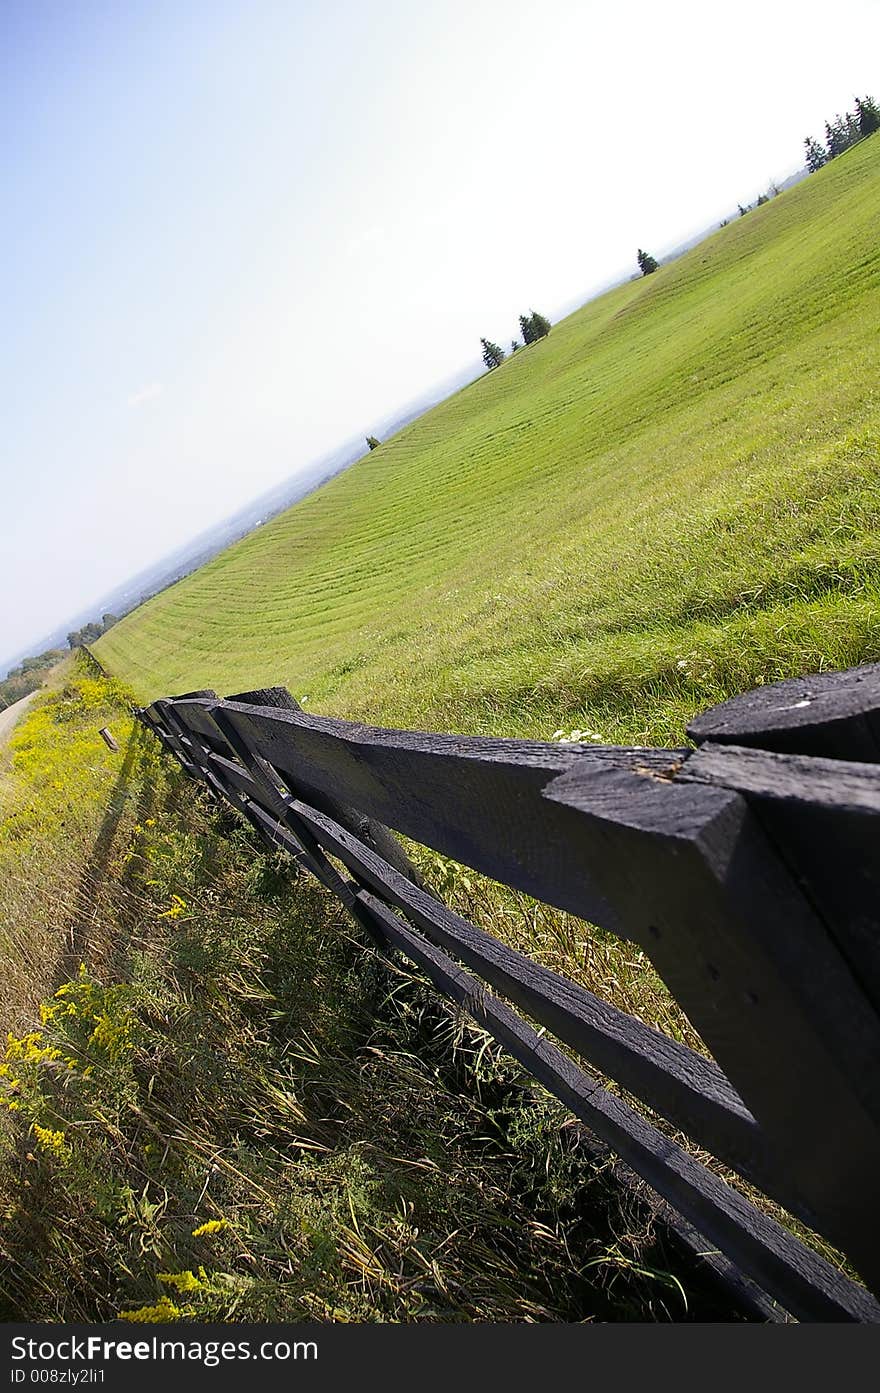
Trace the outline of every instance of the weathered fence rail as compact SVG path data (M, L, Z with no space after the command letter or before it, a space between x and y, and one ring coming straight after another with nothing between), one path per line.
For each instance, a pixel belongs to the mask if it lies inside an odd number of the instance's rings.
M689 729L697 749L662 750L568 745L387 730L304 714L283 688L219 697L207 690L158 701L138 714L187 771L244 816L268 844L283 849L336 894L375 943L407 955L707 1239L787 1312L800 1319L880 1321L880 856L880 664L761 688L702 714ZM639 944L714 1055L708 1060L466 922L426 890L391 828L491 877ZM639 1102L843 1252L866 1284L852 1280L751 1203L640 1111ZM627 1099L611 1092L589 1066L624 1088Z

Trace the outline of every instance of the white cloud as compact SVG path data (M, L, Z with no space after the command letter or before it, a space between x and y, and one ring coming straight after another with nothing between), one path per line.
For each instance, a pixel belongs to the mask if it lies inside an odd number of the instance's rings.
M137 408L161 395L164 389L162 384L158 382L154 382L145 385L129 396L127 402L129 408Z

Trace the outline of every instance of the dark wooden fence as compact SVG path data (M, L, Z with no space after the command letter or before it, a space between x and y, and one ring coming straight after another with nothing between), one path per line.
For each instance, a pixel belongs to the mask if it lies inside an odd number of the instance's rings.
M880 1320L880 875L880 665L766 686L704 713L689 728L697 749L666 750L568 745L387 730L304 714L282 687L220 698L208 690L157 701L138 715L188 772L243 815L269 845L284 850L334 892L376 944L401 951L499 1042L734 1265L798 1320ZM472 926L427 892L391 828L508 885L633 941L644 950L715 1058L711 1061ZM674 1139L678 1131L841 1251L866 1284L851 1279L758 1209Z

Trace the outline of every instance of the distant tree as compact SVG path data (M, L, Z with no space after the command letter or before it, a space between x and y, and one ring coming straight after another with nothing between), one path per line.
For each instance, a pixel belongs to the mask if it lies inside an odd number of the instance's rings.
M541 314L532 310L530 319L533 336L535 340L542 338L548 335L552 327L549 320Z
M65 655L62 649L49 649L38 655L25 657L21 663L9 670L5 678L0 684L0 708L16 701L42 686L45 672Z
M838 114L832 122L826 122L825 128L826 136L826 145L829 159L835 158L848 148L851 142L850 136L845 119Z
M769 202L770 198L769 194L762 193L758 197L756 204L757 207L763 206Z
M370 435L366 437L366 442L371 451L379 447L381 442L374 436Z
M880 128L880 110L870 95L855 99L855 111L835 115L834 119L825 123L826 144L824 150L821 144L810 136L805 141L807 168L814 173L825 163L834 158Z
M860 134L862 139L880 129L880 110L870 95L862 98L857 98L855 104Z
M750 206L746 205L738 204L738 211L740 217L744 217L750 210Z
M857 143L862 137L862 133L860 127L858 112L847 112L843 119L847 137L847 147Z
M83 641L82 634L82 630L77 630L67 633L67 642L71 650L81 645Z
M504 360L506 355L502 349L495 343L484 338L480 338L483 349L483 360L486 367L490 370L499 366Z
M511 342L510 350L511 354L516 352L520 346L517 340L513 339Z
M534 342L534 335L531 317L524 315L519 315L519 323L524 345L528 345Z
M637 260L639 268L643 276L649 275L655 272L659 268L659 264L653 256L641 249L637 251Z
M807 168L812 174L825 165L828 157L823 146L814 137L807 137L804 142Z
M105 632L119 622L119 617L111 613L105 613L102 617L101 623L102 625L102 631Z

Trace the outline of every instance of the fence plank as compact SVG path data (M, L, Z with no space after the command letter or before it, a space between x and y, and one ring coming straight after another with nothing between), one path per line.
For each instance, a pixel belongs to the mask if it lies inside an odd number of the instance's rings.
M717 1065L595 997L592 993L498 942L404 880L345 830L298 800L294 806L301 820L309 824L323 848L336 854L360 880L406 913L427 937L455 956L559 1038L702 1146L783 1204L796 1206L799 1201L751 1114Z
M315 807L326 797L354 806L383 824L471 866L490 877L627 936L622 918L601 892L593 872L570 853L569 835L575 819L569 810L540 797L551 779L572 768L645 770L647 774L670 775L681 763L681 752L601 747L564 747L535 742L458 737L388 730L290 712L261 711L224 701L216 713L254 751L289 778L304 801Z
M280 789L275 771L243 742L234 728L228 730L218 721L219 728L230 744L256 785L260 803L247 801L246 812L262 835L272 842L278 842L277 829L283 827L291 834L304 862L322 883L335 894L378 946L384 946L384 936L373 915L358 902L354 893L322 851L311 832L296 815L291 806L293 800Z
M191 777L199 777L199 771L195 765L190 752L183 742L181 725L173 712L171 703L164 700L157 700L152 706L151 711L163 730L185 772Z
M420 876L401 845L386 826L346 803L324 797L318 806L351 832L414 883L422 884ZM231 696L227 700L276 709L281 709L302 714L302 709L285 688L275 687ZM231 739L231 731L224 721L223 710L217 713L215 708L214 718L226 737Z
M576 1065L434 946L426 943L375 897L363 890L359 896L382 923L389 939L424 970L436 988L452 998L576 1115L706 1236L760 1282L761 1286L800 1319L880 1321L880 1308L864 1289L840 1276L836 1270L704 1168Z
M204 744L214 752L228 759L235 758L234 752L215 721L211 718L210 711L219 703L216 694L212 694L208 697L188 696L172 698L172 704L178 717L193 734L197 735Z
M869 664L846 671L810 675L764 686L733 698L698 715L688 726L688 733L697 744L708 742L758 747L767 750L867 762L880 761L880 664Z

